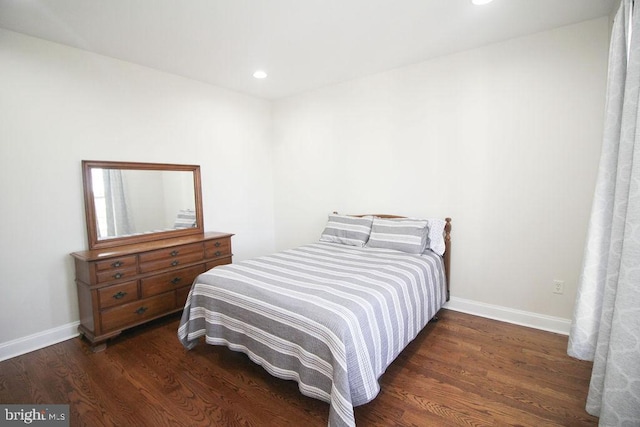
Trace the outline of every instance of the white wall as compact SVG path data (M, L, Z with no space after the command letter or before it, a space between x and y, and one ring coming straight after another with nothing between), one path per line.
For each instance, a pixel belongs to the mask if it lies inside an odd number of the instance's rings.
M0 236L3 247L0 258L0 347L7 342L71 323L78 318L71 252L87 248L80 164L81 159L200 164L202 168L205 229L236 232L233 242L236 261L318 239L329 211L353 213L379 212L421 216L453 216L453 297L566 318L571 317L598 161L602 129L608 41L608 17L452 55L270 103L172 75L3 30L0 35ZM552 295L551 282L556 278L566 280L565 295Z
M453 217L452 295L457 298L566 319L571 318L594 186L602 135L608 44L608 17L598 19L449 56L325 88L274 103L274 155L277 249L282 249L318 239L329 212L336 210L342 213L388 213L415 216L449 216ZM552 294L553 279L565 280L564 295Z
M81 159L201 164L205 229L237 233L233 240L235 259L239 260L272 251L274 247L271 131L271 103L139 66L7 31L0 30L0 239L2 245L0 260L0 344L76 321L78 314L72 258L70 252L87 249L82 188Z

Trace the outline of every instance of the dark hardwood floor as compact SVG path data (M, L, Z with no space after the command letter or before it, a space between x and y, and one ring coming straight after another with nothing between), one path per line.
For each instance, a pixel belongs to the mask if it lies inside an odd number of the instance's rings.
M125 333L111 342L104 352L93 354L85 341L77 338L0 363L0 403L70 404L70 426L288 426L327 426L328 404L300 395L296 383L273 378L244 355L224 348L201 344L189 352L183 349L176 336L179 317L173 316ZM442 310L439 322L429 324L388 369L381 379L381 392L372 402L356 408L357 426L494 426L498 425L553 426L597 425L597 419L587 414L584 407L592 365L566 356L567 337L450 311Z

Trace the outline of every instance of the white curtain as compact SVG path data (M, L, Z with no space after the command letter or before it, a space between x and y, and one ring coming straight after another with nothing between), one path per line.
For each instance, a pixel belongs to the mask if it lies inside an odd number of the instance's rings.
M581 276L573 321L569 338L568 353L573 357L594 362L586 408L589 413L600 417L600 426L640 426L640 134L638 110L640 79L640 13L633 13L633 0L623 0L615 18L611 40L604 139Z
M127 202L126 197L124 178L121 170L109 169L104 169L104 182L106 211L107 237L129 235L133 233L133 229Z

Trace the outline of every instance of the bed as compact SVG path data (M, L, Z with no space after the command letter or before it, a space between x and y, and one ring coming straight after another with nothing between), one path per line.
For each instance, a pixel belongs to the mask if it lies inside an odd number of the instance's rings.
M450 245L451 220L405 218L392 215L369 215L345 216L334 213L330 215L320 241L266 256L214 268L196 277L187 299L177 335L186 350L193 348L203 336L207 344L224 346L244 353L275 377L296 381L302 394L329 402L329 426L355 426L354 407L371 401L380 391L378 379L398 355L436 314L449 297Z

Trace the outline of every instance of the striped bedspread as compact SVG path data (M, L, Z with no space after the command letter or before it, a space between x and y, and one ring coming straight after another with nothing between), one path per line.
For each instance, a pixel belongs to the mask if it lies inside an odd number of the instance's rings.
M446 301L446 289L441 258L435 254L413 255L386 249L362 248L330 243L316 243L235 264L220 266L200 275L193 285L186 304L177 335L184 346L190 350L204 335L208 344L224 345L236 351L242 351L276 377L297 380L301 393L330 403L329 426L355 426L353 407L372 401L380 390L378 379L397 356L437 312Z

